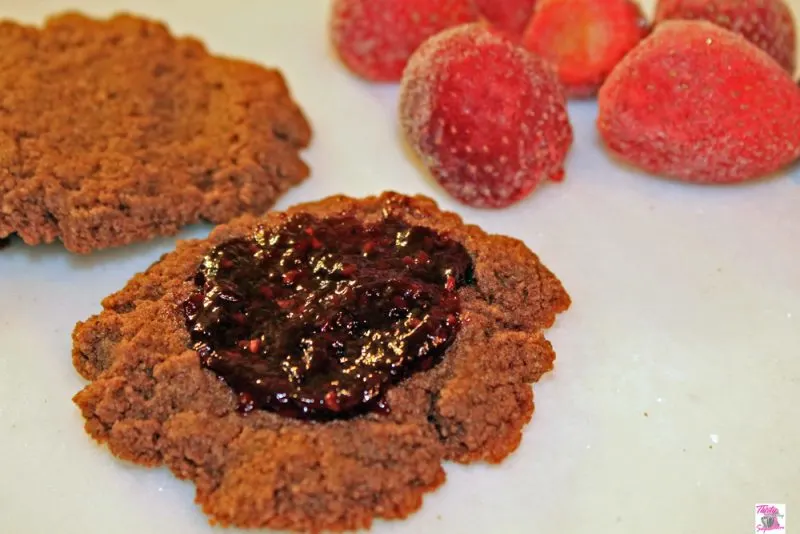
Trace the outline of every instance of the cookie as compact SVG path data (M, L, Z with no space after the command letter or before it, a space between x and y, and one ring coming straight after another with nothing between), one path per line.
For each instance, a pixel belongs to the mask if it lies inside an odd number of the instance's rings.
M176 39L163 24L122 14L102 21L69 12L48 20L42 30L9 22L0 23L0 215L0 238L16 233L28 244L48 243L60 238L66 248L78 254L176 233L182 226L204 220L219 224L244 213L260 214L267 210L284 191L303 180L310 172L297 153L310 143L311 130L280 72L242 61L211 56L199 41L189 38Z
M91 382L73 398L84 416L86 431L119 458L148 466L167 465L176 476L196 484L198 502L215 524L305 531L366 529L375 518L402 519L421 507L423 495L444 482L443 461L499 463L516 449L534 409L532 384L553 368L555 353L542 333L571 302L560 282L522 242L464 224L458 215L441 211L431 199L389 193L361 199L338 196L257 217L245 216L215 229L207 240L185 241L104 301L102 313L76 326L73 336L75 369Z

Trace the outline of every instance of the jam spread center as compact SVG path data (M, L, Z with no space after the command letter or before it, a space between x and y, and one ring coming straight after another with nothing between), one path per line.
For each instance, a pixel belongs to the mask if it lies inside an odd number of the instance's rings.
M460 328L458 288L473 283L473 260L462 245L427 228L410 225L393 217L368 226L351 217L320 219L300 214L275 230L258 229L251 237L234 239L217 246L205 258L194 278L195 290L184 304L184 312L193 347L200 354L202 365L217 373L239 396L239 410L267 409L289 417L320 419L344 418L373 410L388 409L383 399L388 386L436 364Z

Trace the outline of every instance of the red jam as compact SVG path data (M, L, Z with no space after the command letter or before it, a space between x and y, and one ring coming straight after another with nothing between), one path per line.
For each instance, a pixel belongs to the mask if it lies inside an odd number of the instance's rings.
M432 368L451 344L460 328L458 288L473 283L473 261L464 246L427 228L411 226L396 218L369 225L350 217L318 219L301 214L274 231L260 229L250 237L226 241L208 254L194 278L195 289L183 307L193 346L200 356L202 364L220 377L238 394L240 411L263 409L291 417L322 420L350 417L370 411L388 409L383 399L387 388L415 372Z

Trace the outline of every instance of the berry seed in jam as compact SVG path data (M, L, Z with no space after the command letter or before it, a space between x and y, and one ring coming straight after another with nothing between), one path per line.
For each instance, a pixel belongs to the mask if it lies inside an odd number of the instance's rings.
M414 373L434 366L454 340L460 326L458 289L473 282L473 259L462 245L424 227L413 227L398 219L389 219L368 226L351 217L320 219L300 214L275 231L258 230L251 237L231 240L216 247L205 259L194 278L195 291L184 304L186 324L203 365L213 371L238 394L241 412L263 409L291 417L323 420L348 417L374 410L388 409L382 399L388 387Z

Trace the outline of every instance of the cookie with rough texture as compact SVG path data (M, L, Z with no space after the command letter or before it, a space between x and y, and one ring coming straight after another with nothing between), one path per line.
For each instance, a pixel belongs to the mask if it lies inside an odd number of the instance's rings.
M542 333L571 302L559 281L520 240L486 233L452 213L442 212L431 199L388 193L358 200L340 195L256 218L248 215L215 229L207 240L185 241L103 302L103 312L78 325L73 333L75 369L92 382L73 398L85 418L87 432L120 458L148 466L167 465L177 477L196 483L197 501L215 524L313 531L367 528L375 518L402 519L421 507L423 495L444 482L443 461L499 463L519 446L523 426L530 420L534 407L531 384L553 368L555 353ZM282 235L296 219L305 221L309 238L293 240L289 249L318 249L317 267L336 255L319 229L325 226L354 229L340 221L358 221L370 236L391 222L414 230L397 233L397 247L404 247L418 235L423 243L439 242L468 255L470 267L457 283L448 276L441 300L458 298L458 328L439 358L391 383L384 391L383 407L344 418L306 419L242 403L244 396L208 366L211 360L228 357L224 350L209 358L208 345L194 343L197 328L187 329L198 290L226 269L239 269L248 257L221 256L217 253L239 245L267 263L273 246L284 254ZM250 297L229 280L199 300L211 308L213 320L226 321L227 309L241 310L243 315L225 323L236 329L271 305L256 309L235 307L258 292L272 297L278 289L286 294L276 297L288 330L298 316L290 294L312 284L294 270L282 287L255 284ZM358 266L381 296L380 274L394 268L389 252ZM234 336L232 362L239 362L260 345ZM410 271L432 258L398 255ZM330 262L342 277L357 272L345 264ZM434 344L447 336L438 330L426 338ZM328 322L308 343L329 335ZM325 395L324 404L335 411L342 407ZM308 300L309 304L335 302L327 297ZM384 284L402 284L402 274ZM364 259L374 245L363 243ZM423 315L426 321L435 315L432 308ZM443 325L456 325L449 315Z
M42 30L7 21L0 23L0 179L0 238L16 233L29 245L61 240L69 251L80 253L176 233L182 226L204 220L220 223L246 213L261 214L283 193L310 173L297 152L309 144L312 131L279 72L239 60L211 56L198 40L173 37L163 24L123 14L103 21L69 13L49 19Z

